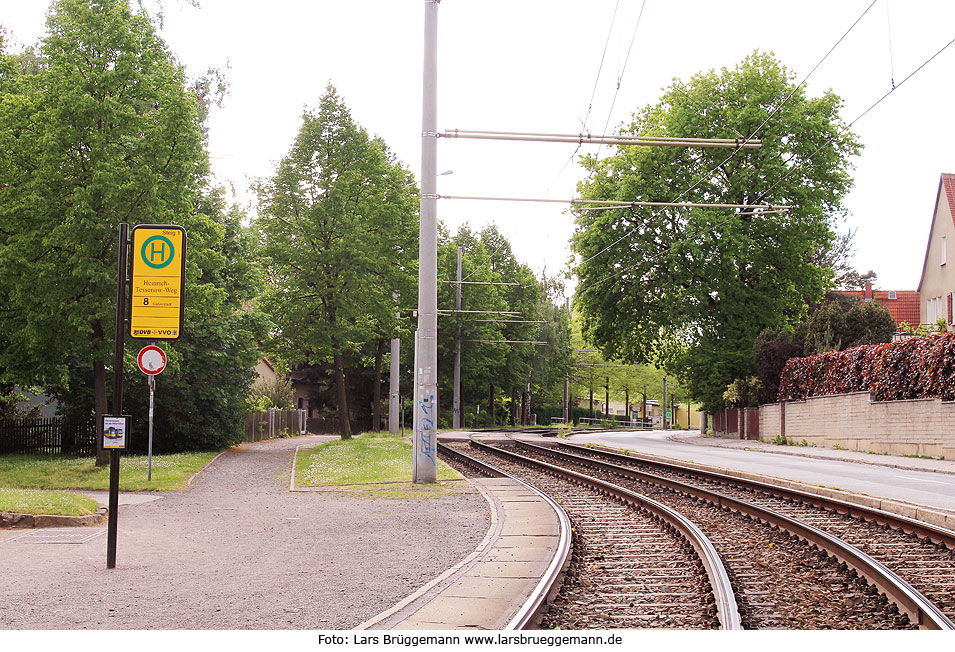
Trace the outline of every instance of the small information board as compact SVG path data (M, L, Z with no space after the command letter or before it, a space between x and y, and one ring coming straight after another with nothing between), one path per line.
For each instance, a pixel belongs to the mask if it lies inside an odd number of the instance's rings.
M156 340L174 340L180 338L183 318L183 291L186 255L186 232L182 227L175 225L139 225L132 230L132 278L130 324L130 334L132 338Z
M108 415L103 417L103 449L125 449L126 445L126 437L128 433L128 429L129 417L125 415L121 416L110 416Z

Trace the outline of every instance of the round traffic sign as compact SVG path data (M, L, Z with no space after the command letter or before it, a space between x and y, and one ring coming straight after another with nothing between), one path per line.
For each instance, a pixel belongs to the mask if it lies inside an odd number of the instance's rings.
M141 350L137 357L137 362L140 370L145 374L152 376L160 373L166 367L166 355L160 348L154 345L148 345Z

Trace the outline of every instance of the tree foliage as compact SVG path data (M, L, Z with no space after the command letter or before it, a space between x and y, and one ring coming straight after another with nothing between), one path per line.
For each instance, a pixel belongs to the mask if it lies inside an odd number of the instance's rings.
M761 384L758 403L767 403L776 401L783 369L789 360L822 352L843 350L860 345L890 342L897 327L888 310L875 303L861 303L856 298L831 292L824 301L811 307L809 315L792 329L766 330L757 338L754 348L754 354L758 370L757 376Z
M580 316L574 312L571 322L571 335L574 348L574 366L570 377L572 400L586 397L586 402L580 406L592 412L589 402L591 393L597 399L604 400L608 392L611 400L629 401L631 406L640 405L642 412L644 399L663 402L665 371L650 364L627 364L615 359L603 357L602 353L584 340ZM689 394L676 377L667 376L667 403L673 399L680 403L689 398Z
M459 327L461 332L462 406L482 404L484 413L492 412L499 423L507 413L519 420L513 400L523 394L525 402L561 404L563 380L568 372L570 356L569 326L566 311L556 305L564 289L556 279L538 279L530 268L517 260L507 239L492 225L475 234L465 224L452 238L442 229L439 233L438 262L438 303L441 310L455 307L457 247L462 246L462 277L469 283L462 286L462 310L485 311L441 316L439 323L439 396L444 407L441 414L450 418L453 395L453 370L455 343ZM547 345L507 344L503 340L547 342ZM517 285L488 285L509 283ZM531 389L527 397L528 381Z
M270 408L287 409L293 407L294 399L294 391L290 379L286 378L276 377L272 379L265 379L261 378L251 386L249 394L249 401L254 410L263 411Z
M145 12L132 13L127 0L55 0L46 21L48 31L37 52L6 56L0 66L0 329L8 334L0 359L7 378L52 389L66 411L105 413L107 394L106 367L112 356L119 223L180 224L190 238L186 277L184 339L168 346L170 365L163 380L181 387L167 431L170 440L200 447L213 446L241 435L241 415L236 412L246 392L260 326L237 302L250 295L249 254L236 245L241 228L236 217L223 214L223 202L207 185L208 164L204 127L210 85L201 81L192 87ZM127 340L126 371L133 370L133 343Z
M860 148L839 117L841 101L832 91L813 99L793 83L793 75L770 55L755 53L734 68L698 74L687 83L676 81L658 103L639 112L622 132L632 135L727 138L756 134L763 141L760 150L741 150L730 156L726 150L622 146L608 158L585 157L583 163L590 176L579 186L584 199L630 201L634 200L787 205L784 214L708 208L623 208L616 210L578 209L573 249L582 262L577 269L580 280L576 302L584 318L584 332L602 351L633 363L656 359L681 375L691 393L712 410L722 404L722 394L732 379L754 375L753 342L761 331L786 325L805 314L807 301L818 301L832 280L832 272L813 262L813 255L833 242L833 224L845 212L841 201L851 185L848 160Z
M824 351L841 350L858 345L890 342L896 329L895 322L888 310L875 302L864 303L853 297L831 292L824 301L812 307L807 318L796 326L794 337L802 346L804 355L810 355Z
M786 329L768 329L758 336L754 346L754 354L757 367L757 377L760 384L758 394L756 398L758 404L763 404L775 402L783 369L790 358L803 356L803 348L801 344L794 341L792 332Z
M335 369L338 407L343 434L349 435L346 369L367 354L366 343L398 333L396 292L407 302L414 301L417 253L417 190L412 176L392 155L383 141L372 137L356 123L334 88L329 84L317 110L303 112L301 128L288 154L281 160L273 176L259 184L260 215L256 222L268 268L268 288L262 303L278 327L269 348L289 364L320 365L331 361Z

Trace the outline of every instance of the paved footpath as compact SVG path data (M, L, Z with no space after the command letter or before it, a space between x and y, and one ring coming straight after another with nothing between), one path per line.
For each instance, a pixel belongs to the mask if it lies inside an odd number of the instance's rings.
M473 552L489 529L488 505L483 497L466 483L460 483L460 492L437 500L373 500L326 492L288 492L291 461L296 446L311 447L325 438L315 436L246 444L225 452L197 476L189 491L163 494L160 499L123 505L119 510L117 569L106 570L106 525L81 530L97 536L81 544L36 544L25 534L51 531L0 530L0 629L246 629L349 629L385 610Z

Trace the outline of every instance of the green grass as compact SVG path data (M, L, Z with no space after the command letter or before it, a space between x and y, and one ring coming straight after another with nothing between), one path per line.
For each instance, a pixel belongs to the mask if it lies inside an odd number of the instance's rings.
M94 513L98 507L97 502L91 498L77 494L29 489L0 489L0 512L8 512L32 514L75 516L83 516Z
M105 490L109 489L109 465L96 468L93 458L73 458L57 456L15 455L0 455L0 487L23 489L72 489ZM189 477L208 463L218 453L214 452L192 452L163 455L154 455L152 461L152 481L147 481L147 457L122 455L120 462L120 489L126 491L152 490L157 491L171 491L183 489Z
M366 433L348 440L334 440L307 450L300 450L296 461L295 480L297 487L334 487L375 498L403 498L408 497L427 498L445 495L454 489L445 481L461 479L461 475L439 460L437 471L438 485L415 485L411 484L413 448L409 440L383 433Z

